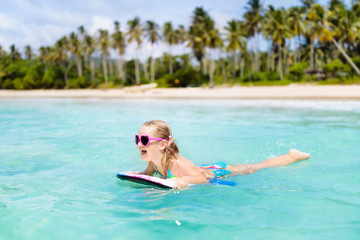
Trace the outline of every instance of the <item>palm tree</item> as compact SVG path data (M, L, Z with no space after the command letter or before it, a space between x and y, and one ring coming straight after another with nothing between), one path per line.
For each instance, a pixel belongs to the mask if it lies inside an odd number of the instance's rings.
M25 48L25 55L27 60L30 60L33 56L33 54L32 49L30 45L26 45Z
M306 9L306 11L309 11L312 7L313 5L317 3L317 0L301 0L301 1L303 5Z
M169 73L172 74L173 74L172 54L171 51L172 45L174 45L178 42L176 33L173 29L172 24L171 22L166 22L164 25L164 33L163 31L164 37L164 42L168 44L169 46Z
M123 68L123 65L124 61L123 57L125 53L126 45L125 35L120 30L120 26L119 22L115 21L115 32L112 36L113 40L113 47L118 50L119 57L118 62L118 69L119 77L121 80L123 86L125 83L126 78L125 76L125 72Z
M305 15L301 8L299 7L291 7L289 10L289 23L290 29L294 32L295 36L295 41L294 60L295 64L299 61L301 61L300 56L299 48L300 44L300 40L301 36L305 33L305 22L304 24Z
M270 38L273 43L277 45L278 51L278 71L281 80L283 79L282 60L282 47L285 45L286 39L290 39L293 35L293 33L290 28L288 24L288 20L287 11L283 9L278 9L276 10L270 5L269 10L265 16L263 27L264 34L266 38Z
M86 47L85 39L88 34L87 33L84 27L82 25L78 27L79 34L78 39L79 37L80 47L79 46L80 54L80 58L81 60L83 56L84 58L85 66L88 66L87 45ZM82 67L81 68L82 70Z
M260 71L260 61L259 38L259 34L261 30L262 12L263 11L262 6L260 2L260 0L249 0L247 4L246 10L247 10L244 16L247 28L246 32L248 37L254 37L257 39L257 43L255 47L256 49L255 63L255 67L256 71Z
M19 51L16 48L14 44L10 46L10 56L13 61L19 60L21 59L21 55Z
M151 21L147 21L145 27L146 35L151 44L151 45L153 49L154 43L155 45L158 41L160 37L159 32L158 34L159 26L155 22ZM151 59L151 64L150 68L151 76L151 82L154 82L155 78L155 63L153 55L153 53L152 52Z
M7 55L6 54L6 53L2 46L0 44L0 57Z
M236 62L238 58L237 59L236 52L239 51L245 51L246 47L246 42L243 36L242 35L241 22L234 20L227 22L227 27L226 25L224 29L227 31L227 35L226 39L227 43L226 50L232 53L233 55L233 81L235 81L236 75L235 76L237 66Z
M332 23L337 27L339 31L333 31L332 42L336 47L343 55L350 64L354 69L359 76L360 74L359 69L354 63L345 51L342 46L338 43L337 38L341 42L343 42L343 46L347 46L348 53L353 53L353 56L358 56L357 52L355 49L355 42L360 39L360 24L358 19L353 11L346 11L345 6L340 3L334 7L334 12L338 17L338 21ZM330 16L334 16L331 13Z
M178 41L179 44L183 44L183 46L186 47L186 45L184 45L184 44L188 39L188 32L183 25L179 25L178 30L177 28L176 33ZM185 55L185 50L184 53Z
M345 5L342 0L330 0L329 5L329 6L328 10L333 11L334 11L338 8L340 8L345 9Z
M351 11L354 13L356 17L360 17L360 0L355 0L353 1L352 2Z
M309 10L306 17L307 33L309 37L310 43L310 69L314 69L314 42L317 37L323 34L326 29L324 29L322 25L322 21L325 20L325 11L323 7L319 4L314 4Z
M341 33L340 37L335 36L335 39L341 43L342 45L347 47L347 52L354 56L358 55L355 49L355 45L356 41L360 36L359 32L360 26L358 19L353 11L348 11L343 4L336 2L332 4L338 4L331 7L333 9L329 15L329 20L332 24L338 28Z
M92 84L94 84L95 76L95 65L94 60L92 56L96 49L96 42L95 38L91 37L90 35L86 34L84 40L85 54L88 62L90 62L91 80Z
M192 24L189 29L189 42L188 47L191 47L194 55L198 61L200 66L205 66L203 63L203 59L205 55L205 44L204 40L205 32L205 23L204 25L205 20L208 15L208 13L202 8L196 8L193 13L192 20ZM205 69L202 70L205 71Z
M204 18L203 24L203 28L204 32L203 39L205 50L205 58L206 56L206 48L210 48L211 49L210 54L210 58L212 58L212 52L216 47L220 47L221 43L221 40L219 35L219 31L215 28L215 23L213 19L208 15ZM203 70L205 75L207 72L207 68L206 63L207 61L202 62L204 63ZM212 59L210 59L210 64L212 64ZM212 87L211 83L209 87ZM212 78L212 76L209 77Z
M213 53L215 49L222 47L223 43L222 38L221 40L220 34L218 29L213 28L207 32L206 40L205 44L209 49L210 47L210 62L209 81L209 87L213 87L214 85L214 81L213 76L214 72L214 68Z
M108 71L107 62L107 58L109 54L109 35L107 30L101 30L100 28L99 33L100 31L100 37L98 43L98 48L100 49L102 58L103 71L104 75L104 79L105 83L108 83Z
M85 31L84 25L83 27L82 25L78 27L78 29L79 33L83 36L85 36L86 32Z
M64 72L64 78L65 88L69 87L68 86L68 77L66 64L67 56L67 52L69 48L68 43L69 45L68 40L66 36L63 37L55 43L54 50L54 61L59 63L62 67Z
M307 18L309 21L310 25L309 29L311 34L312 43L316 37L319 42L332 42L336 47L344 56L349 63L354 68L358 75L360 75L360 71L358 67L354 63L344 50L338 43L335 38L335 37L340 35L339 29L333 24L328 20L332 13L327 11L319 4L314 4L308 13ZM312 64L313 67L313 63L309 63Z
M46 60L47 52L47 48L43 46L42 45L39 49L39 53L38 57L41 62L43 63L44 67L44 71L48 70L47 69L47 58Z
M140 19L137 17L132 20L129 20L127 24L128 24L129 29L128 33L129 37L128 42L131 43L135 40L138 46L137 49L137 51L139 51L142 43L142 38L144 34L140 24ZM139 85L140 85L140 81L139 62L138 57L136 57L135 60L135 66L136 84Z
M81 43L79 40L77 35L73 32L70 35L70 51L72 55L75 55L76 64L77 68L78 76L80 77L83 75L82 72L81 53Z

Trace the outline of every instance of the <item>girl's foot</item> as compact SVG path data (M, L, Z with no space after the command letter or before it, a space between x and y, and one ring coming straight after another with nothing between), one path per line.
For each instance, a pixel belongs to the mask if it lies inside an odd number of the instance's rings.
M309 153L305 153L300 151L296 149L292 149L289 151L289 155L295 160L295 162L303 160L308 159L310 158L310 154Z

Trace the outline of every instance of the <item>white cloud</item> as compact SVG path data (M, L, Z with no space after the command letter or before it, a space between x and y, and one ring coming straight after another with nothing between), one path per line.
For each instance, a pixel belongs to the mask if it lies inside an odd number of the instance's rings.
M99 29L107 30L111 33L114 28L114 20L109 17L103 16L93 16L91 22L92 20L91 24L88 29L89 29L89 33L94 35L95 34L97 33Z
M180 24L188 26L195 7L203 7L215 21L218 28L223 32L223 28L227 22L234 18L241 19L247 1L227 0L228 1L188 0L177 1L155 0L150 1L140 0L92 0L86 1L60 0L14 0L10 1L6 0L0 0L0 43L4 48L8 48L11 44L15 44L20 51L23 51L25 45L30 45L37 50L40 46L53 45L58 39L64 35L69 35L72 31L76 32L78 27L82 25L93 35L98 35L98 29L105 29L112 33L114 28L114 21L117 20L121 22L121 29L124 31L127 27L127 21L137 16L140 17L143 24L146 20L153 20L161 26L167 21L171 21L175 29ZM160 43L151 48L151 44L144 40L140 55L141 59L145 59L153 53L157 57L161 56L164 52L168 52L168 46L163 43ZM276 0L278 1L267 0L266 5L270 4L287 7L291 5L300 5L300 1ZM136 55L136 45L132 44L126 49L128 60ZM184 48L180 46L172 48L173 55L184 53ZM329 0L320 0L320 3L326 4ZM350 0L344 0L348 5ZM191 51L189 48L185 51Z
M10 43L5 40L1 35L0 37L0 46L1 46L3 50L7 51L9 49L10 45Z
M29 0L12 0L12 3L16 5L17 8L26 10L30 10L35 4L34 5L33 1Z
M22 32L23 34L22 45L26 45L30 43L34 43L29 45L33 46L34 48L38 48L43 45L53 45L59 39L64 35L66 35L69 33L67 29L63 27L50 24L46 24L42 25L34 25L29 28L27 28L23 27Z
M0 29L7 30L15 30L17 27L17 23L16 19L11 16L7 14L0 13Z
M216 24L216 27L221 31L219 32L223 32L223 29L226 25L227 27L227 22L231 21L233 19L240 19L236 16L231 16L231 15L219 12L213 12L211 15L214 20Z

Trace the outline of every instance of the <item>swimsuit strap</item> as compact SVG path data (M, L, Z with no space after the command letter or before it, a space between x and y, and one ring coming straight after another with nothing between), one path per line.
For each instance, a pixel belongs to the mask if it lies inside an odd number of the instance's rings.
M157 169L156 165L155 164L155 169L158 174L159 174L161 178L166 179ZM170 176L169 172L171 171L168 169L168 176Z

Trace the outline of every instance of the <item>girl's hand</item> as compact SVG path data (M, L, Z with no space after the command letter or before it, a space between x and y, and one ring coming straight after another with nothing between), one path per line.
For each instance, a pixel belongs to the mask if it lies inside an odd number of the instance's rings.
M177 177L175 181L175 183L173 187L175 189L185 188L188 184L189 186L189 179L186 177Z
M143 172L137 172L131 171L127 171L124 173L133 174L138 174L145 175L145 173Z

